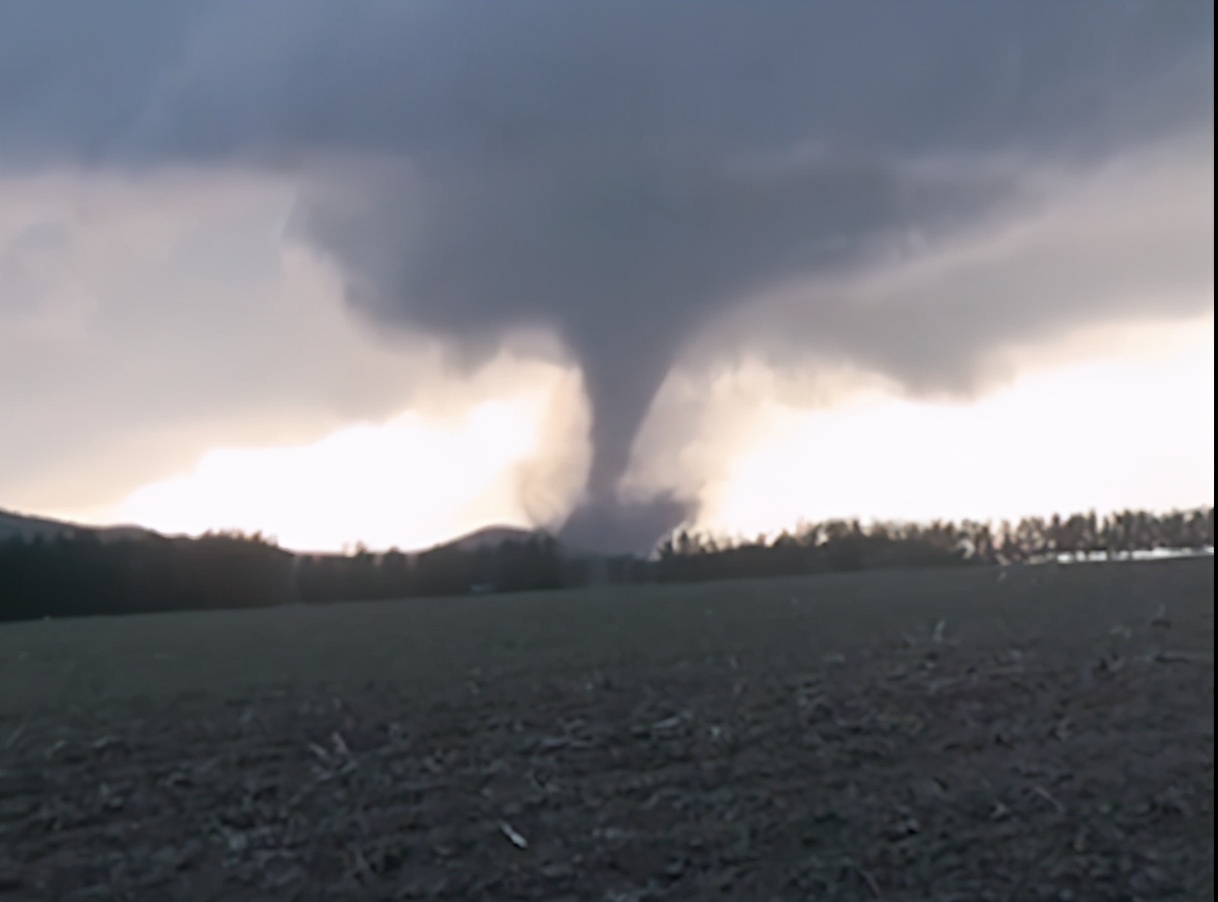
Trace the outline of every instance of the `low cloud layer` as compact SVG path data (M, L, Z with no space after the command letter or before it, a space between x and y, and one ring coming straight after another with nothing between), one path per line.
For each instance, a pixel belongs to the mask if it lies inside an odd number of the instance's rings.
M470 366L486 360L515 329L549 330L581 369L593 414L588 506L570 528L582 540L638 545L685 513L678 502L624 512L614 497L642 422L673 363L698 349L758 351L778 362L842 361L897 381L911 394L966 393L983 386L1003 348L1111 320L1195 315L1212 306L1213 6L1195 0L990 3L602 3L325 2L318 0L67 5L11 0L0 8L0 175L74 166L141 173L185 165L274 174L300 189L287 232L338 265L350 304L381 329L424 330L450 341ZM994 256L1021 264L1024 276L995 284ZM32 234L23 260L55 236Z

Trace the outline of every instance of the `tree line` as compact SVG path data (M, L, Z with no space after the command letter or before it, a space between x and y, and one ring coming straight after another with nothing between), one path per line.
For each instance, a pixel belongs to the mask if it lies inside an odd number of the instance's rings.
M1119 558L1156 549L1198 550L1213 548L1213 506L1161 514L1130 510L1101 517L1093 513L1025 519L1014 523L958 522L898 523L834 520L805 526L769 539L729 540L682 531L666 539L651 558L567 556L558 540L544 533L483 547L444 546L417 554L359 550L349 555L297 555L259 534L213 533L190 539L157 536L107 541L87 529L53 538L11 539L0 543L0 620L246 607L556 589L604 582L625 584L787 576L887 568L945 567L1032 563L1061 558Z
M1159 550L1200 551L1213 548L1213 507L1159 514L1142 511L1125 511L1102 517L1093 512L1068 516L1032 517L995 524L980 521L880 522L865 524L858 520L833 520L804 526L770 539L726 540L680 532L661 545L654 568L660 579L683 581L743 577L759 577L877 569L1042 563L1049 560L1118 559L1137 553Z
M466 549L451 545L411 556L394 550L376 555L361 548L351 555L298 555L281 548L271 538L234 532L210 533L194 539L157 536L105 541L89 530L49 537L0 541L0 620L271 606L285 604L453 595L477 591L536 591L574 584L572 566L563 558L556 539L542 534L492 547Z

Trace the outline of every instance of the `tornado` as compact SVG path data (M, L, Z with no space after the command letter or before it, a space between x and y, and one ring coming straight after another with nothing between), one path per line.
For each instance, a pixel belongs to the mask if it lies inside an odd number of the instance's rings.
M617 494L640 428L668 373L702 332L732 313L739 345L780 361L840 360L891 379L913 397L971 387L994 357L1014 342L1039 342L1070 328L1212 307L1212 198L1212 191L1180 190L1181 219L1169 230L1148 226L1102 248L1049 241L1034 250L1008 249L1023 233L1006 222L1034 221L1057 197L1091 180L1132 197L1153 161L1213 185L1213 4L1196 2L967 3L956 0L719 4L683 2L514 3L232 0L152 5L134 0L72 6L16 0L0 4L0 172L23 175L63 166L129 173L197 167L262 172L293 180L301 192L291 234L339 268L350 307L376 329L420 331L442 338L473 366L520 328L548 330L581 371L591 414L592 460L586 488L563 533L575 545L640 552L693 512L679 498L627 505ZM1019 281L988 276L985 240L1018 262ZM1099 213L1070 233L1102 235L1115 220ZM777 290L788 300L776 308L760 301Z

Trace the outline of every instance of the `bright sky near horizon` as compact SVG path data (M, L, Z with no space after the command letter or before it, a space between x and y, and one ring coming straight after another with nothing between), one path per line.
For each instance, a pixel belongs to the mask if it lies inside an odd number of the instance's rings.
M1096 356L1030 369L990 396L957 404L902 400L881 389L859 389L828 410L808 410L762 395L746 419L748 440L739 442L740 410L715 401L732 392L711 390L704 413L712 432L690 438L675 456L686 463L686 476L712 464L718 477L703 489L697 526L718 534L753 536L828 517L998 519L1056 512L1134 508L1161 510L1214 503L1214 371L1213 320L1203 320L1169 328L1142 327L1144 343L1124 348L1117 341ZM571 406L572 375L550 366L512 394L494 392L441 419L408 411L381 421L343 426L313 441L295 444L202 449L196 461L171 477L138 486L116 502L87 509L43 509L41 513L101 523L136 523L170 532L196 533L215 528L261 529L293 548L316 551L341 550L361 542L373 548L421 548L490 524L530 526L534 520L520 498L520 469L540 454L547 410ZM579 482L570 476L558 485L572 504ZM661 473L652 475L660 485L681 482Z
M807 411L761 398L751 440L721 463L725 477L706 491L699 526L718 533L751 536L837 515L898 519L1013 519L1030 514L1135 508L1161 510L1213 503L1214 383L1212 320L1160 331L1150 350L1117 349L1107 355L1026 373L1008 387L971 403L939 404L901 400L879 391L863 391L831 410ZM113 507L100 512L102 520L141 523L172 531L197 532L221 524L270 532L292 547L316 550L338 549L361 540L373 547L421 547L489 523L530 524L514 493L513 470L537 452L544 400L539 394L479 402L448 429L408 413L379 424L348 426L313 443L295 446L208 451L188 473L137 489ZM713 454L714 435L702 438L694 453Z

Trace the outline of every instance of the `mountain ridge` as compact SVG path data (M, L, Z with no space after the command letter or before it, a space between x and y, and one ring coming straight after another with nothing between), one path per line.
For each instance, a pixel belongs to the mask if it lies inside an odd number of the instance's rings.
M18 539L29 541L40 538L45 540L82 534L93 534L104 542L152 540L164 539L177 540L192 538L184 535L170 535L132 524L104 525L88 525L53 518L21 513L0 507L0 542ZM544 534L541 530L498 524L492 524L408 553L418 554L445 549L469 551L485 547L496 547L506 541L522 542ZM321 553L285 548L284 550L301 557L318 557L339 556L338 552Z

